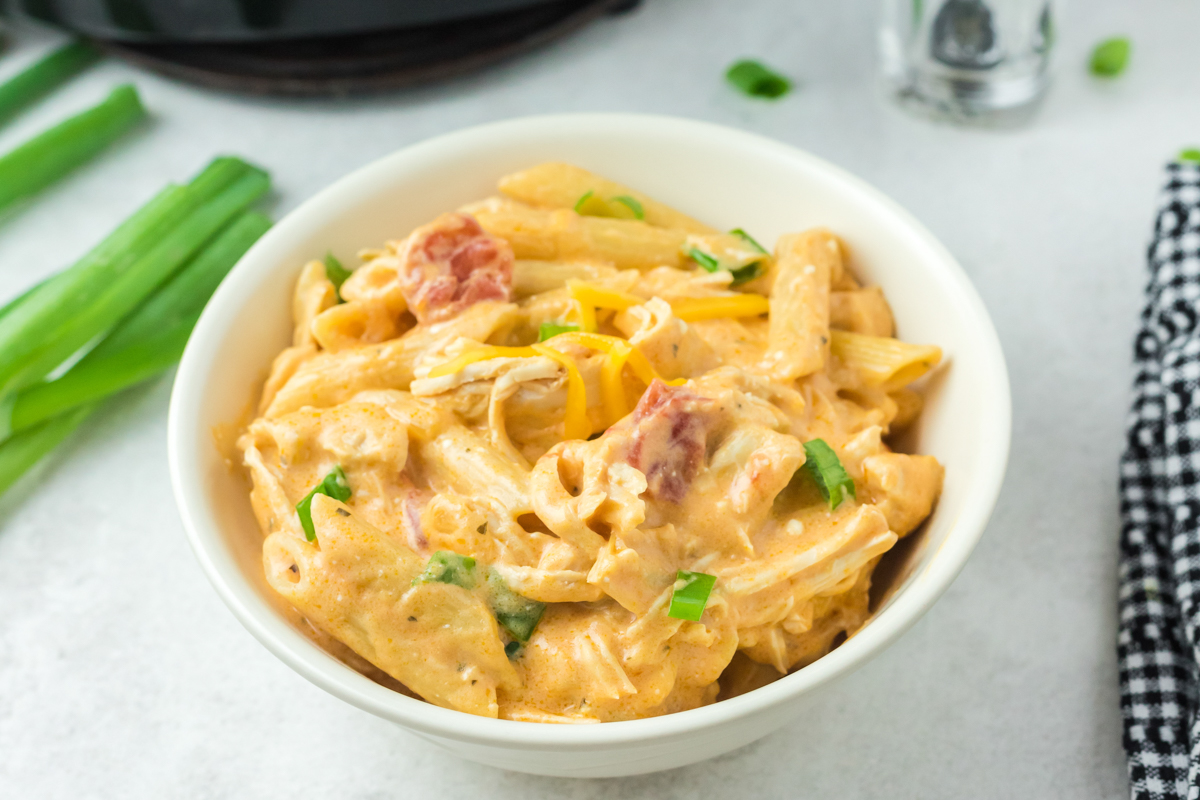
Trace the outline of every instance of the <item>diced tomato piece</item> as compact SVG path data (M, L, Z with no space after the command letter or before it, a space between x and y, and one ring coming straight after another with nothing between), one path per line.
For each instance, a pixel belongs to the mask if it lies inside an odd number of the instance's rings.
M712 401L680 387L672 387L656 379L643 396L632 414L631 421L634 427L627 455L629 463L646 475L649 495L665 501L677 504L685 496L705 457L708 428L713 418Z
M510 301L514 255L507 241L488 235L471 215L459 213L443 214L433 222L413 231L401 251L401 289L410 310L421 323L437 322L452 317L473 304L486 300Z

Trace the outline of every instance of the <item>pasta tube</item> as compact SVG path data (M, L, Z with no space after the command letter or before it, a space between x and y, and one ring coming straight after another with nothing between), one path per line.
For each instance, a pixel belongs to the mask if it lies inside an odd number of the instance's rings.
M868 288L846 291L832 291L830 298L830 323L831 327L866 335L890 337L894 335L895 329L893 316L889 305L880 287L874 286Z
M640 221L581 216L569 210L546 210L517 203L492 200L467 208L486 231L509 242L516 258L554 261L593 260L608 263L618 268L646 270L663 265L683 267L685 259L682 249L687 237L686 231L657 228Z
M823 368L828 350L830 309L830 284L833 275L842 272L840 249L836 238L825 229L815 229L802 234L783 237L777 245L776 273L770 296L770 320L767 351L764 357L763 368L775 380L787 382L816 372Z
M420 444L419 454L426 474L431 484L440 491L451 490L464 497L490 498L509 512L514 518L530 510L528 475L521 466L510 461L502 454L489 446L486 439L463 425L450 423L444 426L437 435Z
M287 533L274 533L264 546L264 568L270 585L322 629L338 638L354 651L435 704L484 716L497 717L497 690L519 687L520 679L506 657L496 621L481 600L461 588L442 583L412 585L423 565L420 557L379 530L359 520L348 508L323 494L313 498L312 513L319 548Z
M418 326L399 338L379 345L370 345L316 355L295 367L294 372L274 395L265 413L268 418L274 418L306 406L322 408L345 402L361 391L388 388L407 388L413 380L417 360L426 354L440 350L460 338L484 341L499 329L512 324L516 317L516 306L488 301L474 305L453 320L428 326Z
M648 270L664 265L688 270L701 264L693 259L693 252L714 260L723 268L736 268L762 258L739 238L728 234L697 234L676 228L659 228L642 221L584 216L567 209L548 210L501 199L491 199L465 208L488 233L507 240L518 260L562 261L588 261L605 263L620 269Z
M618 197L632 198L641 208L644 222L657 227L677 229L695 233L710 234L717 232L708 226L674 209L624 185L604 178L579 167L563 163L549 162L506 176L499 181L499 188L502 193L522 202L541 207L574 209L582 197L591 191L595 196L608 200Z
M942 350L938 346L907 343L893 338L868 336L835 330L831 332L831 346L833 354L860 373L868 385L884 387L887 391L893 391L915 381L939 363L942 357Z
M572 280L593 282L609 279L617 275L617 270L610 266L585 262L565 262L522 260L516 260L513 269L513 292L518 297L525 297L561 288Z
M298 347L313 344L315 340L311 328L312 321L324 311L337 304L337 293L335 288L326 276L325 266L320 261L311 261L304 267L297 282L293 295L292 310L295 323L292 345Z

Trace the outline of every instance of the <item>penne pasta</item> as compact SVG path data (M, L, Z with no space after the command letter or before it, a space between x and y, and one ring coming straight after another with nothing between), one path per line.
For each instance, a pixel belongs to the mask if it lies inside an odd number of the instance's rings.
M311 327L312 322L319 314L337 304L337 292L332 283L327 279L324 265L319 260L307 263L302 270L295 289L293 299L293 309L294 327L293 346L299 347L314 343Z
M640 221L584 217L570 210L545 210L510 201L488 201L468 208L488 233L507 241L512 247L516 258L547 261L598 261L620 269L644 270L663 265L682 267L686 259L682 249L688 235L684 231L657 228Z
M396 337L400 333L399 320L388 308L382 300L367 300L346 302L326 309L312 320L310 328L313 337L323 350L332 352L367 344L382 342Z
M613 278L619 273L615 268L607 265L584 262L560 262L517 259L514 264L513 277L513 290L516 297L526 297L560 289L570 281L598 282Z
M691 709L755 687L826 654L868 620L871 577L880 558L933 512L944 471L932 456L892 452L887 437L919 416L922 395L906 386L941 361L939 348L894 340L892 313L880 288L861 288L845 262L846 247L824 228L779 237L773 257L744 231L722 234L632 189L570 165L550 163L504 177L499 196L448 213L362 255L365 262L335 290L319 261L303 267L293 296L294 344L277 357L263 391L259 414L237 441L253 485L249 498L263 534L263 568L269 585L351 664L387 685L459 712L544 724L631 720Z
M321 408L347 401L361 391L390 388L407 388L415 377L418 359L442 351L463 336L483 341L516 322L516 307L510 304L480 303L453 320L429 326L418 326L399 338L379 345L366 345L337 352L322 352L296 367L290 378L276 391L264 416L275 417L306 406Z
M770 324L767 350L761 366L774 380L789 381L814 373L823 368L829 345L829 302L831 277L843 270L837 240L829 232L822 229L815 229L806 233L782 238L777 246L775 276L770 297Z
M833 331L831 337L831 352L847 365L859 373L868 385L883 387L890 391L904 387L921 377L940 362L942 355L941 348L931 345L910 344L893 338L869 336L841 331Z
M581 168L569 164L549 162L501 178L498 189L505 195L526 204L548 208L573 209L588 192L610 204L615 197L633 198L643 211L642 220L651 225L702 234L716 234L714 229L625 185L611 181Z
M505 655L495 620L481 601L472 595L446 583L413 584L423 567L423 559L374 528L357 520L351 512L346 517L336 512L348 510L330 498L319 496L313 501L313 516L318 534L319 548L278 533L267 539L264 561L269 584L308 617L371 662L437 705L492 717L498 716L497 690L518 685L520 679ZM406 630L405 640L398 640L393 632L398 629ZM469 682L461 679L469 669Z
M504 199L493 199L465 207L464 211L473 215L487 232L508 242L518 260L599 262L620 269L634 269L645 271L661 265L690 270L700 265L693 257L694 252L709 256L722 268L735 269L764 259L763 255L750 248L738 237L726 234L698 234L675 228L658 228L643 221L584 216L567 209L547 210Z
M863 289L843 291L833 291L830 296L830 327L866 335L888 337L894 336L895 328L892 312L880 287L869 287Z

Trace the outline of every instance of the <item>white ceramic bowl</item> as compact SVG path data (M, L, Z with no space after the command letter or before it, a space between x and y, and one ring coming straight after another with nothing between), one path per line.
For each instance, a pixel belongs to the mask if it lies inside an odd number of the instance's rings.
M781 726L801 712L811 692L859 666L887 646L926 612L958 574L983 531L1002 483L1010 441L1010 393L1003 355L987 312L958 263L923 226L889 199L856 178L806 153L751 134L698 122L651 116L592 114L523 118L452 133L403 149L340 180L285 217L249 251L216 292L194 331L178 372L170 408L169 457L174 491L192 548L212 584L239 620L263 645L308 680L363 710L390 720L462 757L512 770L560 776L619 776L679 767L741 747ZM940 344L949 362L929 386L926 411L911 443L918 451L935 455L946 467L945 487L936 511L883 606L862 630L824 658L765 687L709 706L652 719L583 726L559 726L488 719L448 710L394 693L341 664L302 635L277 609L262 578L259 531L251 513L244 480L232 473L215 445L214 431L238 422L255 396L274 356L290 342L290 295L300 265L331 250L349 262L357 249L399 237L443 211L494 193L499 176L550 159L574 163L637 188L719 228L745 227L763 242L815 225L829 226L848 242L860 277L884 287L904 339Z

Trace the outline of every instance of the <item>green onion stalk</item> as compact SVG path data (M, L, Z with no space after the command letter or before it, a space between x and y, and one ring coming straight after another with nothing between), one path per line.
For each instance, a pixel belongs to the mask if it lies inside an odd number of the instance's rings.
M4 125L23 110L51 92L71 78L91 65L100 57L96 48L86 42L76 41L59 48L0 85L0 126Z
M80 406L90 404L154 376L178 361L205 304L225 275L249 248L271 225L270 219L257 212L247 212L230 225L188 265L63 375L54 380L36 384L18 393L9 407L9 431L14 435L29 429L48 419Z
M264 172L236 158L217 158L187 186L168 186L75 265L37 285L0 309L0 383L6 392L0 408L0 490L7 490L19 477L81 425L104 398L161 372L177 361L206 302L225 275L271 224L264 215L244 209L269 189L269 179Z
M0 319L0 397L7 397L42 380L87 345L108 332L175 273L235 217L270 188L267 174L235 158L218 158L186 187L169 186L72 267L46 282Z
M146 112L135 89L126 84L117 88L101 103L41 133L0 158L0 211L21 199L37 193L92 158L146 117Z
M0 493L7 491L22 475L42 458L60 444L87 419L95 406L81 406L71 411L53 418L0 444Z

